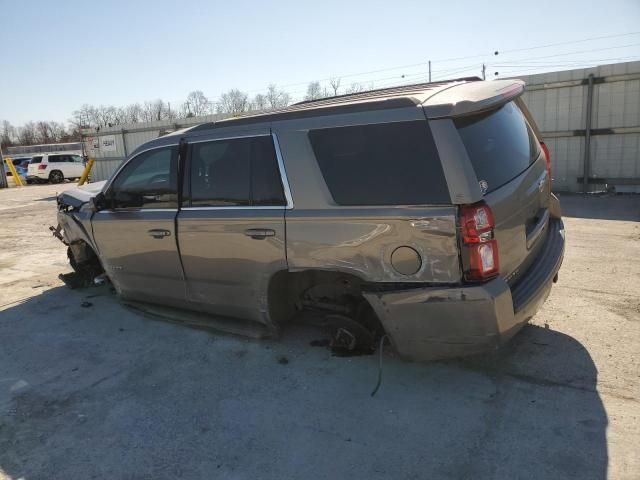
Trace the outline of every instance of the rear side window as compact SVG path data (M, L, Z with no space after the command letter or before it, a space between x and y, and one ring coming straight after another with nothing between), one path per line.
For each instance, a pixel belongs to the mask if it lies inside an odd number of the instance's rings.
M487 192L493 191L518 176L536 160L539 154L539 144L520 110L514 103L510 102L498 109L455 120L455 124L461 137L477 176L479 182L485 181L487 185Z
M42 158L44 157L38 156L37 157L33 157L30 163L33 164L38 164L42 162Z
M82 157L78 155L49 155L49 163L82 163L83 161Z
M191 198L192 206L237 206L250 204L250 161L251 142L244 139L198 143L194 144L191 151L190 167L191 177Z
M309 138L321 171L334 200L338 205L397 205L450 204L450 197L435 145L426 121L411 121L382 124L376 124L313 130L309 132Z
M208 142L195 143L191 147L189 175L185 177L185 204L196 207L215 206L248 206L252 205L269 206L281 206L286 204L273 142L271 136L261 136L232 139L225 139Z

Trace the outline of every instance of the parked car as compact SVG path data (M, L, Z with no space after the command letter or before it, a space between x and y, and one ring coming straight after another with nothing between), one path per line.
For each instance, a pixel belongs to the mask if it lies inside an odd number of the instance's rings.
M21 167L25 168L29 165L28 164L31 159L31 157L21 157L17 158L12 158L12 162L15 167ZM5 170L7 174L7 176L11 176L12 174L9 168L8 168L6 159L4 159L5 165Z
M514 335L540 309L558 275L564 252L564 230L558 199L551 193L550 157L521 98L525 83L512 80L486 81L464 80L387 89L296 104L274 113L237 118L184 129L141 145L108 181L61 193L56 234L69 246L68 255L76 271L94 274L104 269L119 294L126 299L180 307L253 322L274 336L290 320L314 318L331 331L333 344L350 349L374 346L384 333L403 357L421 360L463 355L494 349Z
M23 184L29 183L27 179L27 165L31 158L29 157L22 157L18 158L12 159L12 162L17 172L20 176ZM6 160L4 158L6 177L12 177L13 175L12 171L8 167Z
M39 182L62 183L65 179L76 179L80 178L84 170L84 158L78 154L56 153L45 154L33 156L28 167L28 178L30 181Z

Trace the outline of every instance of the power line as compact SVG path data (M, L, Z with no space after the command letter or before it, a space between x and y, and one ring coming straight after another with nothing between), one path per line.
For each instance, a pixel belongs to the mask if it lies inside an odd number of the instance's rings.
M499 53L508 53L522 51L527 51L531 50L551 47L585 42L590 41L604 39L612 38L616 38L633 35L640 34L640 30L635 32L630 32L621 34L617 34L595 37L588 38L584 39L550 44L539 46L529 47L516 49L504 50Z
M361 72L351 73L344 75L337 75L319 79L301 82L278 85L279 88L283 88L302 85L306 85L313 81L323 82L328 81L333 78L350 78L372 74L417 67L420 66L427 66L429 61L426 60L422 62ZM586 42L596 40L621 37L640 34L640 31L619 34L607 35L551 44L528 47L517 49L504 50L503 53L507 53L532 50L564 45ZM494 53L485 53L473 55L432 60L432 64L449 62L475 58L492 57ZM254 89L246 92L249 93L264 92L266 89Z
M632 56L618 57L594 59L570 60L559 60L555 61L551 60L534 61L526 60L521 60L510 62L491 63L492 66L512 66L506 63L512 64L511 63L519 65L521 64L533 67L538 66L551 66L558 65L558 66L574 64L594 63L603 62L619 61L628 60L633 60L640 57L640 55L634 55Z
M526 59L506 59L496 63L483 62L490 68L516 68L503 73L509 73L530 67L527 71L539 68L583 65L635 57L623 57L595 60L568 60L555 62L547 60L543 62L535 62L535 60L541 60L569 55L575 55L600 51L640 46L640 42L626 45L598 48L534 57ZM411 69L418 67L427 68L430 63L435 65L468 59L490 58L497 59L494 53L481 54L441 59L372 70L328 77L316 80L278 85L279 90L294 86L307 85L313 81L326 82L333 78L343 79L359 77L379 73ZM563 42L507 50L503 50L502 53L520 52L605 39L617 38L640 34L640 31L631 32L593 37ZM428 78L428 71L421 71L401 74L382 78L358 80L359 84L386 82L392 84L415 83L415 77L425 76L425 82ZM433 81L442 80L467 71L481 72L482 62L439 70L431 70ZM306 89L292 92L287 92L293 101L300 94L304 96ZM267 88L242 91L247 94L267 92ZM219 96L208 100L212 103L217 103L221 100ZM538 65L523 65L528 63L541 63ZM410 82L402 80L406 78L413 78Z

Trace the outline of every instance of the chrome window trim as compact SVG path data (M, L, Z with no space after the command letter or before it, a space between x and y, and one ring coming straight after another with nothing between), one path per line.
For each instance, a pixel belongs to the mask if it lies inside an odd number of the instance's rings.
M202 140L191 141L187 139L187 144L205 143L212 142L229 140L247 138L252 138L269 136L272 134L268 133L261 134L253 133L255 134L238 135L234 135L215 138L210 138Z
M293 201L292 197L289 183L284 164L283 158L281 152L280 145L276 134L273 131L271 134L273 141L280 173L281 179L286 201L285 209L293 209Z
M143 208L122 208L120 209L101 210L95 213L99 214L104 213L108 213L112 214L117 213L148 212L176 212L179 210L176 208L147 208L149 209Z
M184 207L179 210L184 211L196 211L219 210L282 210L288 208L284 205L273 206L267 205L258 205L254 206L248 205L232 205L228 206L212 206L190 207Z

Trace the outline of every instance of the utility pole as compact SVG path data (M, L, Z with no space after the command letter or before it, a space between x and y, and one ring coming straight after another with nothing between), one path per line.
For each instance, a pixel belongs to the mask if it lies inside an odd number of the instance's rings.
M485 80L486 78L486 66L483 62L482 67L482 79Z
M4 164L4 158L2 154L1 144L0 146L0 188L7 188L8 186L7 178L5 169Z
M431 78L431 62L429 59L428 64L428 70L429 74L428 72L429 83L431 83L432 79Z

